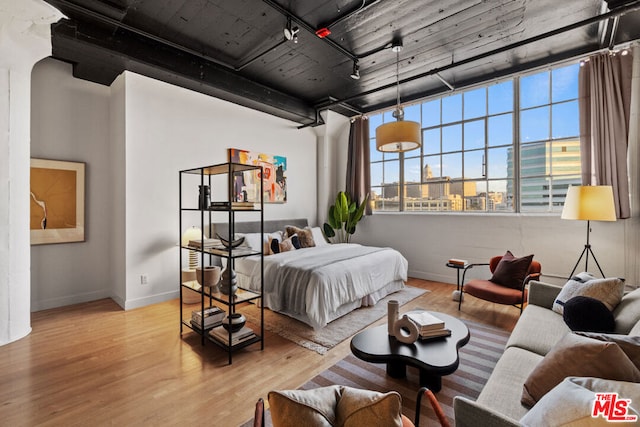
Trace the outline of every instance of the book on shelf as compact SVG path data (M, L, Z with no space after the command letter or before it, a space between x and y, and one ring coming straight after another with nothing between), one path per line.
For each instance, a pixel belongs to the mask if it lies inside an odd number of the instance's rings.
M191 321L196 324L200 329L203 322L205 328L209 328L215 324L220 322L225 318L226 312L220 308L216 306L210 306L204 310L204 314L200 311L196 310L192 311L192 316Z
M189 242L188 246L196 248L207 248L222 247L222 242L218 239L211 238L207 238L203 240L205 241L199 239L191 240L189 240Z
M202 329L209 329L220 326L222 325L222 321L211 322L205 321L205 323L204 328L203 328L201 324L197 322L192 319L190 322L191 326L195 328L200 330Z
M244 327L238 331L231 333L231 346L233 346L255 337L254 331L250 328L246 326L242 326ZM209 335L215 339L229 346L229 333L223 326L219 326L210 330Z
M235 209L249 209L249 210L253 209L257 206L254 202L236 201L232 202L222 201L215 201L210 203L210 209L230 209L228 208Z
M413 312L407 313L407 315L411 321L412 321L417 325L420 332L423 332L443 329L445 326L445 322L439 318L430 313L426 311L422 311L418 312Z
M448 264L450 264L456 266L464 266L468 265L468 262L469 261L460 259L453 258L448 260Z
M446 328L435 329L437 330L428 331L424 331L419 333L419 337L420 339L424 339L440 337L446 337L451 335L451 330Z

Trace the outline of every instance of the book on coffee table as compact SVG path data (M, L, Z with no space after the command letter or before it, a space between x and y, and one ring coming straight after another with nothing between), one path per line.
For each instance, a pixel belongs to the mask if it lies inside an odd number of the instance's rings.
M439 318L426 311L419 312L412 312L406 314L412 322L413 321L418 327L420 333L424 332L443 329L445 326L445 322Z

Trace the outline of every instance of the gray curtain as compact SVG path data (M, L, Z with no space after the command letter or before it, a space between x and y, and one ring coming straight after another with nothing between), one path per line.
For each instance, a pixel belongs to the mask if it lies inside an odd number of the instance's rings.
M346 177L346 190L354 201L361 203L366 195L370 193L370 157L369 124L368 119L361 117L352 120L350 128ZM372 212L369 202L365 210L365 215L370 215Z
M579 94L582 185L611 185L613 189L617 218L630 218L630 210L627 159L631 89L632 59L630 54L626 55L603 53L589 58L579 70Z

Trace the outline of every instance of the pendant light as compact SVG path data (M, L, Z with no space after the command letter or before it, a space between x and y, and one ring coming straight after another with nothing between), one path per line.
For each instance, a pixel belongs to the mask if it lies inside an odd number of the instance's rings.
M402 42L397 40L393 42L392 49L396 54L397 101L397 105L395 110L392 114L396 121L383 124L376 129L376 147L378 151L387 152L403 152L415 149L421 147L421 131L419 123L412 121L404 121L404 111L400 104L399 81L399 53L402 49Z

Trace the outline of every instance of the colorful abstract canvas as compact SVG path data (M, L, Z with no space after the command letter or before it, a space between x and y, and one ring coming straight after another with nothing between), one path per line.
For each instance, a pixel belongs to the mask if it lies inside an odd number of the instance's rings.
M245 150L229 148L229 161L233 163L237 163L260 166L262 167L262 177L259 170L239 173L234 177L235 201L259 201L260 180L262 180L263 190L263 199L264 203L284 203L287 201L286 162L286 157L253 152Z

